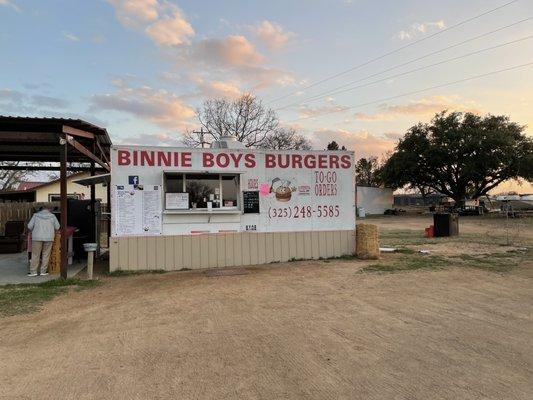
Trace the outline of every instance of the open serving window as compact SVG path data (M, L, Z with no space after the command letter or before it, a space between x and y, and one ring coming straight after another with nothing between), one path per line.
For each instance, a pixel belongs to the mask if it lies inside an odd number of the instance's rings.
M164 172L163 177L163 181L165 193L165 212L185 212L239 212L241 208L240 181L240 174L236 173L211 173L197 172L193 173L189 172L185 173L177 172Z

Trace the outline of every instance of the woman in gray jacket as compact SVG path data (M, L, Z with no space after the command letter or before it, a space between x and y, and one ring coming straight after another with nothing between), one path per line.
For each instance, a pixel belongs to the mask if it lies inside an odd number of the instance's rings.
M51 213L49 209L43 208L40 211L34 214L28 224L28 228L32 233L32 252L28 276L38 276L38 271L39 261L41 261L40 266L40 275L48 275L47 269L55 233L55 231L59 229L60 225L55 215Z

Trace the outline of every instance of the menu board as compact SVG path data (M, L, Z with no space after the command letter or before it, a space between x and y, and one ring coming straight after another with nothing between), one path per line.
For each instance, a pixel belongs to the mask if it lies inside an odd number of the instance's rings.
M168 193L168 191L165 195L165 208L171 210L185 210L189 209L189 193Z
M115 188L115 205L116 209L115 226L115 234L118 236L141 235L160 235L162 231L162 208L161 185L148 186L144 185L117 185Z
M259 191L243 191L243 214L260 214L259 199Z

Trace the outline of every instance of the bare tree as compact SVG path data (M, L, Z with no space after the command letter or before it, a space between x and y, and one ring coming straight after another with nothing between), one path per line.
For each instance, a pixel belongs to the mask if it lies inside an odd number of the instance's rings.
M311 143L306 137L298 133L292 128L282 128L280 127L274 132L267 136L258 147L264 149L287 150L311 150Z
M17 161L9 162L0 162L0 190L11 190L15 189L18 185L28 173L28 171L22 170L12 170L8 167L17 166L21 163Z
M279 123L276 114L273 110L265 108L260 100L250 94L245 94L233 101L226 99L211 99L204 102L201 108L197 110L197 117L201 125L208 133L189 132L184 135L183 140L186 145L190 145L196 147L220 139L221 136L233 136L247 147L259 146L268 136L276 131Z
M45 166L49 167L54 166L58 166L58 163L32 162L31 163L16 161L4 161L0 163L0 190L16 190L20 183L25 182L32 178L38 177L38 179L46 181L54 180L59 178L59 172L47 172L31 169L22 169L25 167L34 167ZM68 163L69 167L75 167L79 168L84 167L89 168L89 164L77 163ZM67 171L67 175L70 175L74 173L73 171ZM12 167L17 167L20 169L13 170Z

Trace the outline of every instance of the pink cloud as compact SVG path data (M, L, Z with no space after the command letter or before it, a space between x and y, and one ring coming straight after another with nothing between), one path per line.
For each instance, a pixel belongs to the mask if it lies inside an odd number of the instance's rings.
M159 14L158 10L160 6L157 0L107 0L114 7L118 19L123 25L131 27L141 24L148 23L156 20Z
M383 104L378 107L378 112L374 114L358 113L354 115L356 120L367 122L378 121L390 121L403 116L413 116L417 117L424 116L432 116L437 113L446 110L454 111L471 112L477 114L481 114L482 112L477 104L472 101L466 101L457 95L448 96L440 95L436 95L409 102L405 104L389 105L391 104Z
M354 131L350 131L342 129L332 129L324 128L314 132L312 136L312 140L316 148L322 149L326 147L328 143L334 140L341 146L346 146L347 150L354 150L357 158L363 157L379 156L393 149L397 141L389 138L385 138L372 134L366 130Z
M221 39L215 38L211 39L207 39L193 43L190 48L188 56L192 56L197 62L202 62L208 64L226 67L237 67L258 65L264 62L264 58L244 36L240 35L232 35Z
M194 109L188 105L179 97L165 90L157 90L147 86L139 87L130 87L121 82L121 86L117 86L117 93L108 94L94 95L91 99L91 111L100 111L111 110L124 112L139 118L145 119L161 127L177 129L185 129L191 126L191 121L195 115Z
M446 28L446 23L442 20L432 22L424 22L420 23L418 22L413 23L408 29L399 31L396 36L398 38L401 40L409 40L417 37L426 33L431 30L441 30Z
M190 24L184 18L179 11L175 11L172 15L161 19L146 28L147 35L157 44L165 46L175 46L180 45L186 42L187 38L194 35L194 30Z
M270 21L265 20L255 26L250 27L251 30L255 37L265 44L269 50L273 51L278 50L286 46L296 35L292 32L284 31L280 25Z
M336 104L332 104L328 105L316 107L310 107L306 105L300 106L299 110L298 110L300 117L313 117L325 114L340 112L344 111L349 108L346 106Z
M187 42L187 39L195 34L194 29L185 18L179 8L173 4L166 1L150 0L107 0L115 9L118 20L125 26L143 31L152 41L158 45L165 46L177 46Z

